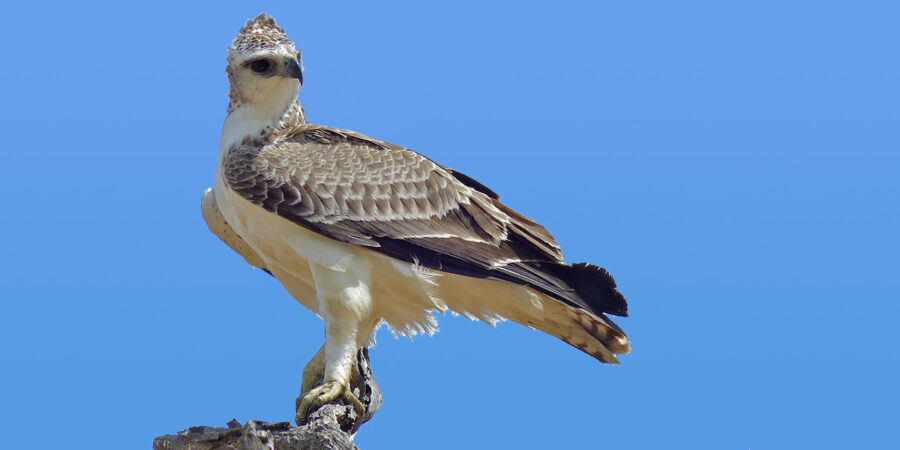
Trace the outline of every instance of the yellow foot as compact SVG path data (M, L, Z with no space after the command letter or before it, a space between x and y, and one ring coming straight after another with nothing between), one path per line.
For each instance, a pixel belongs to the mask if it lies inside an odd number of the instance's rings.
M339 398L343 399L356 410L359 415L363 415L365 411L365 407L362 403L346 386L339 382L335 381L330 381L316 387L297 398L295 403L296 411L295 421L299 425L306 424L310 414L323 405L330 403Z

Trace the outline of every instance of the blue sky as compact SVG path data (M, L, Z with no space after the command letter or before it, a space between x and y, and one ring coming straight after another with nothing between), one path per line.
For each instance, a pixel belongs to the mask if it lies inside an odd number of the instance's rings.
M262 11L272 13L304 52L305 84L300 96L311 122L346 128L409 147L491 186L512 207L544 224L557 238L570 262L589 261L609 268L629 302L631 317L619 321L633 340L634 351L617 367L606 366L552 338L507 322L495 328L448 315L436 336L397 340L383 329L371 360L386 402L356 438L361 448L687 448L696 449L891 448L897 444L900 289L900 110L899 9L894 2L547 2L541 3L309 2L203 5L160 1L136 5L24 3L3 6L3 160L0 169L4 206L0 222L0 415L9 448L40 446L78 448L87 427L101 425L109 448L149 448L152 437L197 425L222 425L230 419L290 420L302 367L322 342L322 322L291 299L271 277L249 267L208 232L199 213L200 194L211 185L226 102L225 50L244 21Z

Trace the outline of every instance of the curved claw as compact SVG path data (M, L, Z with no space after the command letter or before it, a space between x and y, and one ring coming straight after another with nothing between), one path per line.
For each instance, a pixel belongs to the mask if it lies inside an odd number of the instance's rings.
M295 422L299 425L306 424L310 414L323 405L330 403L339 398L346 400L354 409L358 414L363 415L366 408L358 398L342 383L335 381L330 381L316 387L305 394L297 398L295 402L296 412Z

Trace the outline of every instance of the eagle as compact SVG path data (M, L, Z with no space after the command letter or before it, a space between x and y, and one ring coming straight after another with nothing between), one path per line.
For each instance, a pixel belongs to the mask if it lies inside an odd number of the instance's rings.
M228 49L226 73L230 84L229 104L221 135L214 187L203 192L201 210L209 229L252 266L264 270L278 280L292 297L325 321L325 341L317 365L322 382L301 395L296 401L297 424L305 423L312 411L324 404L342 399L361 412L362 404L347 387L358 351L373 346L375 331L384 323L399 335L432 334L438 329L433 311L449 311L491 323L506 319L552 335L604 363L618 364L616 356L630 352L629 338L607 315L627 316L627 304L608 271L590 263L565 264L559 245L544 227L503 204L495 192L460 172L441 165L412 150L351 131L308 123L297 96L304 79L300 54L274 18L262 14L246 22Z

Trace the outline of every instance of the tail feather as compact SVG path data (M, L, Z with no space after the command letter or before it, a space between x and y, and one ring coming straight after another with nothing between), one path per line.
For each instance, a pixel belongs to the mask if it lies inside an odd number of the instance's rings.
M613 322L603 315L595 315L583 310L572 308L554 300L549 299L544 305L545 309L544 320L535 324L538 329L552 335L600 361L609 364L620 364L615 355L626 354L630 352L630 344L628 338Z
M519 280L526 281L528 286L553 298L545 303L552 312L544 323L537 324L536 328L554 336L605 363L617 364L616 354L630 353L630 344L623 330L605 314L627 316L627 302L619 291L613 278L605 269L588 263L577 263L572 265L532 262L511 264L502 268L516 275Z
M579 306L575 302L533 287L503 281L469 277L445 272L436 278L437 285L432 295L440 305L465 316L480 319L492 324L500 317L543 332L559 339L604 363L617 364L618 360L615 355L628 353L630 349L629 341L624 332L603 313L596 313ZM566 290L573 297L577 297L574 291Z
M605 363L618 364L618 360L614 355L630 353L630 343L624 331L605 314L627 316L627 303L623 295L619 292L612 276L603 268L587 263L577 263L570 265L553 265L555 275L571 287L575 295L570 297L578 307L574 308L557 304L564 312L569 326L555 331L554 335L562 340ZM556 313L557 318L562 314Z

